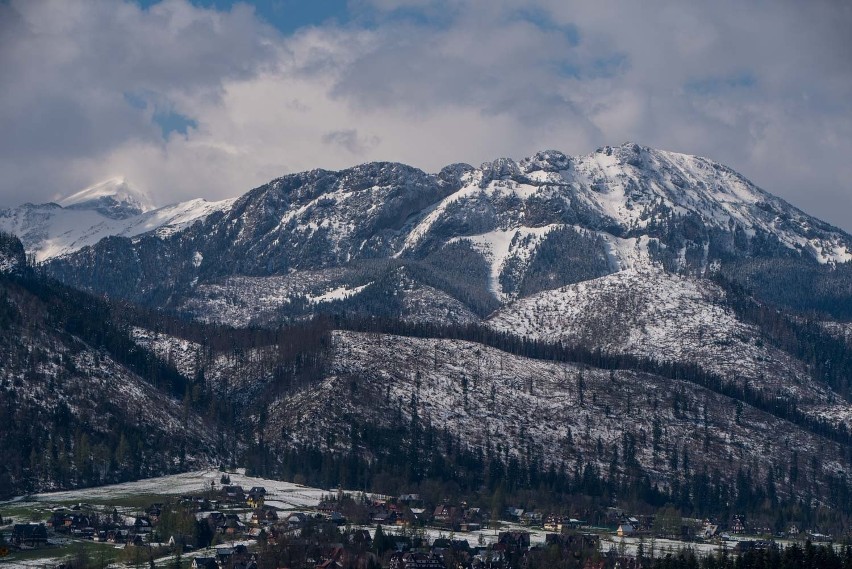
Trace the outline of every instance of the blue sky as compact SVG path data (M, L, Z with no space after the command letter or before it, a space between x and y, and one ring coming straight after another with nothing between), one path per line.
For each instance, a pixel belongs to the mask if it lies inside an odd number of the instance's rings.
M451 162L479 163L503 156L519 159L550 147L575 155L628 140L664 149L708 156L735 168L767 190L832 223L852 231L852 49L852 4L826 0L731 1L613 0L594 2L559 0L270 0L234 3L221 0L114 0L7 0L0 3L0 129L15 136L0 137L0 207L50 200L111 177L123 175L162 204L199 196L214 199L238 195L281 174L320 167L337 169L372 160L397 160L432 172Z
M269 23L285 34L290 34L305 26L316 26L332 21L343 23L348 22L353 12L349 10L349 3L345 0L263 0L249 3L254 9L258 17ZM228 0L193 0L193 4L200 7L220 11L229 11L236 2ZM139 3L144 9L156 4L161 0L144 0Z

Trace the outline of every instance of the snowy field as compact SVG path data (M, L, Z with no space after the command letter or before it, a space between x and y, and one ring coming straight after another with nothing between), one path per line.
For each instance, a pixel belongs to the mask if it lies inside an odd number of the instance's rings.
M125 483L91 488L38 494L16 498L8 502L0 502L0 506L12 504L23 506L33 503L107 503L134 496L147 495L177 496L201 492L210 489L213 482L219 489L222 472L215 469L209 469ZM263 486L267 492L267 504L283 509L296 509L317 507L323 496L335 492L301 486L293 483L246 476L242 468L228 474L233 485L241 485L246 491L255 486Z

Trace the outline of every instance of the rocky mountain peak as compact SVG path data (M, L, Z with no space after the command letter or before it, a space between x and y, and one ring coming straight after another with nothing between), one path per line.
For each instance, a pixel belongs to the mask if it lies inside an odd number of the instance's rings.
M523 159L520 163L520 168L524 173L528 173L536 171L549 172L558 172L568 170L571 165L571 158L560 151L554 150L544 150L536 153L534 156Z
M123 177L116 177L85 188L60 200L58 204L65 208L80 210L92 210L112 219L124 219L144 213L155 208L153 201L147 193L132 185Z
M484 163L480 166L483 176L483 181L497 180L516 177L520 175L521 171L517 162L510 158L499 158L493 161Z

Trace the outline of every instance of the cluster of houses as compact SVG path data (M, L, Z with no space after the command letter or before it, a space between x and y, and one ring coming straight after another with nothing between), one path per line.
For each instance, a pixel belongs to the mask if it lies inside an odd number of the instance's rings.
M342 495L325 499L311 512L286 512L267 503L267 491L260 485L247 489L228 482L203 494L181 496L178 502L195 516L196 522L206 522L212 534L232 542L255 539L274 544L283 539L311 552L310 564L319 569L337 569L354 566L384 566L393 569L442 569L449 566L459 569L503 569L541 548L559 547L564 552L599 551L599 536L589 532L590 523L573 516L508 508L502 517L530 528L540 528L547 532L544 545L530 546L530 531L504 531L499 533L496 543L472 545L465 539L440 538L431 543L416 537L402 537L394 532L385 533L382 547L374 547L372 531L364 529L347 530L344 543L326 543L314 538L303 538L301 530L311 524L405 526L426 526L454 532L475 532L489 525L487 512L463 502L428 507L417 494L408 494L395 498L362 496L359 501ZM115 509L109 515L84 505L55 509L45 523L13 524L10 544L21 547L38 547L47 543L49 531L73 537L120 545L144 545L153 541L175 543L175 537L156 535L165 504L154 502L133 518L123 516ZM648 536L711 540L728 534L741 535L756 528L747 527L745 517L735 516L724 526L711 520L686 520L679 528L667 528L672 535L660 536L653 516L635 516L611 507L598 518L598 524L616 528L617 536ZM244 545L217 547L214 555L192 557L192 569L257 569L257 556ZM765 542L743 542L743 548L763 548ZM789 536L799 535L799 529L793 524Z
M146 541L159 514L159 509L151 509L148 514L128 520L114 510L112 515L106 516L94 513L91 508L81 505L77 505L70 508L56 508L44 525L58 534L64 534L69 536L116 544L140 545Z
M257 569L257 558L256 554L250 552L248 548L243 544L239 544L232 547L217 547L214 554L210 556L202 556L194 557L191 564L191 569L221 569L226 567L229 569Z
M443 504L436 507L433 512L432 519L432 525L450 529L454 531L469 532L480 530L487 521L481 509L476 507L469 507L465 502L458 506L451 506L447 504Z
M528 555L538 550L556 546L565 553L583 551L598 551L600 543L598 536L590 534L547 534L545 544L531 546L530 533L525 531L506 531L499 533L497 542L489 546L472 546L465 540L442 538L437 539L427 548L396 552L391 555L387 567L391 569L438 569L450 566L456 569L502 569L510 565L510 560L520 560L521 566L526 565L523 561Z
M682 541L711 540L728 537L740 539L744 535L760 535L794 539L806 537L814 542L830 541L831 537L815 532L802 532L798 523L791 523L784 532L776 532L764 525L747 523L746 517L742 515L733 515L727 522L709 519L700 520L684 518L681 526L662 531L655 526L656 515L632 515L618 508L608 508L601 516L600 525L611 528L616 528L615 532L618 537L641 536L676 539ZM541 528L548 532L561 533L591 528L589 522L571 516L555 514L545 514L539 511L526 511L522 509L509 507L504 512L504 518L532 528Z
M597 551L599 547L598 537L593 535L548 534L546 544L531 546L530 533L525 531L508 531L499 533L497 542L489 546L471 544L465 539L439 538L430 543L422 537L388 536L391 548L380 557L369 531L361 529L345 533L346 542L327 544L323 548L308 539L297 538L294 545L303 550L315 552L306 560L317 569L340 569L344 567L385 567L389 569L443 569L450 567L457 569L506 569L512 560L522 560L533 551L556 545L566 552L582 549Z
M19 547L29 547L34 548L46 544L48 539L47 529L44 523L28 523L24 524L14 524L12 528L11 539L12 544Z

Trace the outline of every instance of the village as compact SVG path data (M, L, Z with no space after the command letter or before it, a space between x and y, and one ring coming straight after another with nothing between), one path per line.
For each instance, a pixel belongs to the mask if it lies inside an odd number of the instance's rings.
M634 515L614 507L595 514L595 524L568 514L508 507L496 514L463 502L430 504L417 494L387 496L338 490L325 492L289 485L286 492L312 491L315 498L296 505L281 488L231 483L231 473L221 473L217 480L208 473L200 490L177 495L166 494L139 506L127 506L127 499L53 506L39 511L42 519L21 519L10 515L0 520L0 563L18 563L12 566L76 568L83 562L79 550L74 564L74 546L87 545L86 556L100 559L99 567L190 567L194 569L338 568L455 569L505 568L539 566L532 561L550 554L573 559L590 569L637 566L637 560L689 550L701 556L725 550L734 555L752 549L764 549L800 541L830 541L831 537L802 530L793 523L783 534L750 525L742 515L723 521L680 518L676 511L663 511L655 515ZM236 473L232 476L248 483L253 480Z

